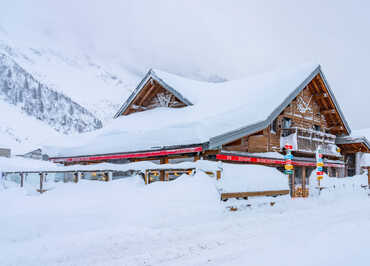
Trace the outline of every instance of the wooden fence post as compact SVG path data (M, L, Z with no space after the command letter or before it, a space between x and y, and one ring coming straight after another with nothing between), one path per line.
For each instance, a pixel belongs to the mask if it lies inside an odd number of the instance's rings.
M149 181L148 178L148 170L145 170L145 183L146 185L150 183L147 181Z
M168 171L164 170L165 174L165 181L169 181L169 175Z
M77 183L79 182L79 172L75 172L74 174L73 172L74 178L74 182Z
M21 178L20 182L20 186L23 187L24 185L24 173L20 173L20 178Z
M290 192L292 198L296 197L295 196L295 181L294 170L293 173L288 175L288 177L290 180L289 179L290 183L291 191L290 190L291 194Z
M159 176L160 181L165 181L165 172L164 170L160 170L160 178ZM160 159L160 164L167 164L168 162L168 157L165 157Z
M77 172L78 183L82 178L82 172Z
M108 172L107 175L107 181L112 181L112 175L113 177L112 172Z
M219 170L216 171L216 176L217 180L220 180L221 178L221 171Z
M44 175L41 171L41 173L39 173L40 177L40 194L43 193L43 187Z
M302 168L302 197L306 197L306 168L304 165Z

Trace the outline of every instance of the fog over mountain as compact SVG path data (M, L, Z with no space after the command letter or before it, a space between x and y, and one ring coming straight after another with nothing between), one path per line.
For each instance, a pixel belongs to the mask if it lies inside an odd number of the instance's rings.
M368 72L366 65L370 58L369 50L370 40L366 33L370 25L368 20L369 4L365 1L348 2L344 1L311 1L307 2L287 1L192 1L139 1L119 0L93 1L4 0L1 4L0 29L0 42L16 51L11 58L39 81L54 90L64 94L93 114L95 118L104 122L109 120L116 109L126 98L137 82L148 69L153 67L192 78L217 82L222 80L239 78L253 74L308 61L320 63L352 128L356 129L370 127L370 122L364 124L362 117L370 112L366 108L370 93L366 88Z

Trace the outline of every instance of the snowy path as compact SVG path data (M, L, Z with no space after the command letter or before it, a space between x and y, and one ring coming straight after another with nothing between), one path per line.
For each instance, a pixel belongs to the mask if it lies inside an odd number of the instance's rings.
M180 265L343 265L369 265L370 254L367 250L367 244L370 237L370 200L365 192L336 194L305 200L283 200L273 207L265 206L237 212L215 211L211 206L208 214L206 208L197 210L199 212L189 212L179 209L180 204L157 209L160 213L166 208L168 218L157 216L155 212L149 214L145 211L135 210L144 207L139 203L133 204L135 208L125 209L125 213L117 214L123 207L113 204L102 206L98 197L91 198L82 204L69 205L78 197L85 196L90 193L100 196L98 191L109 198L104 192L105 188L95 186L88 192L76 189L68 193L69 198L63 198L69 208L62 208L59 197L25 197L19 200L14 199L14 193L7 192L0 196L5 211L0 220L0 249L0 265L161 265L165 266ZM130 214L140 219L147 219L147 223L126 219ZM117 191L108 185L111 197L116 197ZM12 203L4 204L4 198L13 199ZM31 208L36 202L44 209ZM159 202L147 203L151 208ZM16 209L23 205L29 210ZM153 193L153 188L142 193ZM50 203L42 205L46 198Z

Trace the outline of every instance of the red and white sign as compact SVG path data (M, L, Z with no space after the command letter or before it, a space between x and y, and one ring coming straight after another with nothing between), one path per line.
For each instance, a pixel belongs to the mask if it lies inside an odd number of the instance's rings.
M274 164L283 165L285 164L285 160L272 159L255 157L242 156L230 155L221 154L217 154L216 157L217 160L232 161L242 162L246 162L260 164ZM314 162L313 162L292 161L292 165L301 166L309 166L316 167L316 163ZM325 167L329 167L344 168L344 165L331 163L327 163L326 162Z
M288 144L286 144L285 147L287 150L292 150L293 148L293 146Z
M50 160L56 163L67 162L73 162L90 161L113 160L119 159L138 158L150 157L170 155L177 154L200 152L202 151L202 147L197 147L185 148L179 149L165 150L145 152L125 154L104 155L90 156L79 157L59 158L50 158Z

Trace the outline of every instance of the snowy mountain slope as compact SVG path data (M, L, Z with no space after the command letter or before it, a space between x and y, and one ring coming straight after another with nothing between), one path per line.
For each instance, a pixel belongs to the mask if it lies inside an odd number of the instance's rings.
M46 138L55 139L62 136L47 124L39 120L20 111L19 107L12 105L0 100L0 148L12 148L12 154L23 154L32 150L39 148Z
M60 44L56 45L51 41L42 36L38 37L39 41L33 44L21 42L20 40L12 39L6 34L0 32L0 53L4 53L15 61L26 71L39 81L49 87L68 96L94 114L99 120L106 121L112 119L114 114L122 103L128 96L133 87L137 82L139 76L118 63L112 63L113 60L108 63L103 63L98 59L96 55L91 55L86 51L77 49L64 47Z
M84 108L64 95L52 90L47 86L36 79L13 60L6 55L0 53L0 98L4 101L17 106L26 114L34 117L46 123L56 130L66 134L76 132L84 132L103 127L101 121Z

